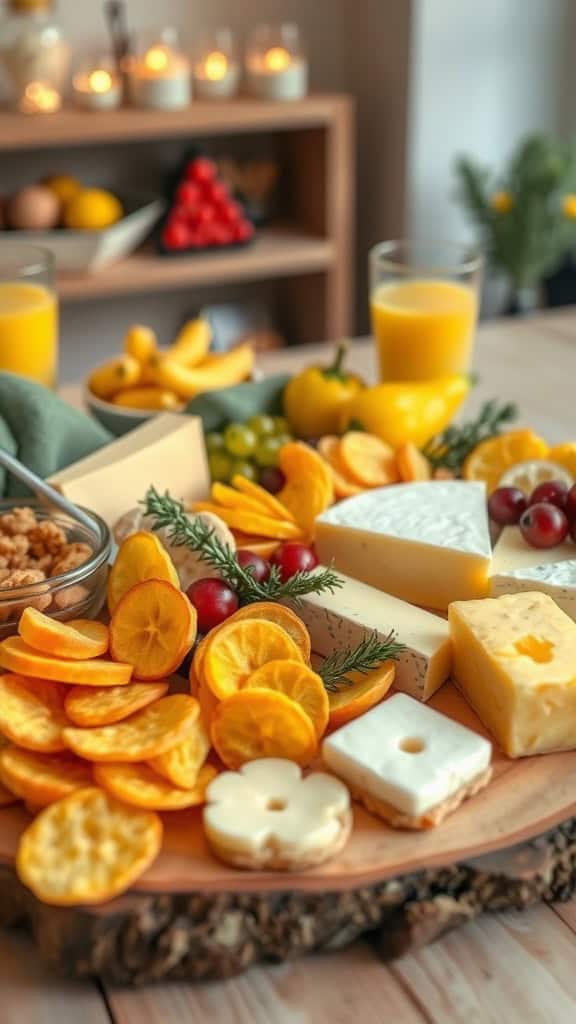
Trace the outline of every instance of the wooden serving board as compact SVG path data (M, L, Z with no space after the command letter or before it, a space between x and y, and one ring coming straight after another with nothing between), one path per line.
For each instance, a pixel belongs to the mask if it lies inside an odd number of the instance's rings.
M485 910L524 906L536 899L571 895L576 879L576 752L512 760L495 750L491 785L436 828L422 834L392 830L360 808L356 808L353 836L340 856L316 870L295 874L240 871L223 866L212 857L204 841L199 810L165 814L166 832L163 853L130 894L98 908L53 908L42 905L19 885L12 867L19 838L30 817L18 807L0 810L0 923L27 922L43 955L53 964L73 975L99 974L113 981L135 983L169 977L188 978L225 977L261 959L284 959L311 949L338 948L365 932L376 931L384 956L392 957ZM454 686L447 685L429 702L438 710L482 733L479 721Z

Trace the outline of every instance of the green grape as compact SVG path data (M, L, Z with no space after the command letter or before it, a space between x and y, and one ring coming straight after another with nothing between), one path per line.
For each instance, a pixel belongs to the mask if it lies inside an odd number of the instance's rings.
M278 444L280 448L293 440L292 436L289 434L276 434L275 439Z
M226 429L224 435L224 440L227 451L232 455L237 457L244 458L252 454L255 448L257 440L256 436L253 430L241 423L232 423Z
M232 471L233 461L229 455L225 451L210 452L208 459L210 472L212 480L225 483L230 480Z
M238 459L233 462L232 467L231 478L237 474L255 482L258 480L258 471L254 464L247 460Z
M278 435L282 435L291 434L290 426L286 418L279 416L274 416L274 433Z
M259 467L273 467L277 466L280 449L282 445L277 437L266 437L259 441L256 447L254 455L256 462Z
M205 438L206 448L209 453L224 451L224 438L222 434L217 432L209 432Z
M264 414L252 416L248 421L246 425L253 430L257 437L262 437L274 434L276 429L274 417Z

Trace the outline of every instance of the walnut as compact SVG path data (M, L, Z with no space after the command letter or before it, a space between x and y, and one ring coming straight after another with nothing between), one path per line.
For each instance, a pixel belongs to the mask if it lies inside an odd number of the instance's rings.
M15 535L11 537L0 535L0 564L4 567L12 569L26 568L28 560L27 556L29 548L29 541L27 535Z
M80 604L86 600L89 595L89 589L81 584L77 584L65 588L56 592L54 596L54 603L58 609L64 610Z
M54 561L50 572L50 576L54 576L61 575L85 563L93 555L93 550L88 544L80 542L74 542L64 546L60 553L58 558Z
M42 570L30 569L20 570L13 570L1 583L0 597L8 598L5 592L23 587L28 587L32 588L29 596L20 601L9 602L7 599L5 606L0 609L0 621L6 621L22 611L25 607L30 606L40 611L46 610L52 601L51 595L47 593L47 584L43 582L47 578Z
M35 528L38 524L35 513L31 507L16 507L10 512L0 516L0 532L5 535L13 536L26 534Z
M33 529L29 532L30 549L30 553L36 558L40 559L49 554L53 556L59 556L64 546L65 548L67 542L65 532L55 523L47 520L40 523Z

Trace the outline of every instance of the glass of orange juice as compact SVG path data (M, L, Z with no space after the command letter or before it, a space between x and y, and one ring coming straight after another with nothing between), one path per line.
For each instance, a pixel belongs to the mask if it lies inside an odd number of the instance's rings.
M6 240L0 243L0 370L9 371L26 376L50 388L55 388L57 381L58 345L58 307L54 284L53 255L47 250Z
M478 309L482 261L480 254L455 243L426 243L403 241L388 241L376 245L370 252L370 298L372 327L376 343L382 381L422 380L469 371L472 356Z

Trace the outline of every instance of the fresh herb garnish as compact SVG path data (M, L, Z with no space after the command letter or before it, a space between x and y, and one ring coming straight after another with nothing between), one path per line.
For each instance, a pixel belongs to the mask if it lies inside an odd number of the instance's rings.
M343 585L343 581L331 567L312 572L300 571L284 582L281 578L278 567L272 566L268 579L263 582L256 582L249 568L240 567L233 551L219 541L215 535L213 528L206 524L201 517L189 518L182 504L167 493L160 495L152 485L142 503L147 514L153 521L153 529L167 528L169 541L176 546L186 546L197 552L237 593L241 605L259 601L276 601L291 599L297 606L302 597L312 593L333 592Z
M455 424L450 426L426 445L422 451L434 469L442 467L458 473L469 453L481 442L500 433L502 428L518 416L517 406L512 403L501 403L495 398L484 403L475 419L459 425Z
M366 674L379 666L382 662L390 660L397 660L399 655L405 650L405 645L396 641L396 635L393 630L381 641L376 631L366 638L355 648L348 647L334 652L326 658L317 670L323 681L327 691L337 692L344 687L353 685L354 680L349 678L349 673L356 672Z

